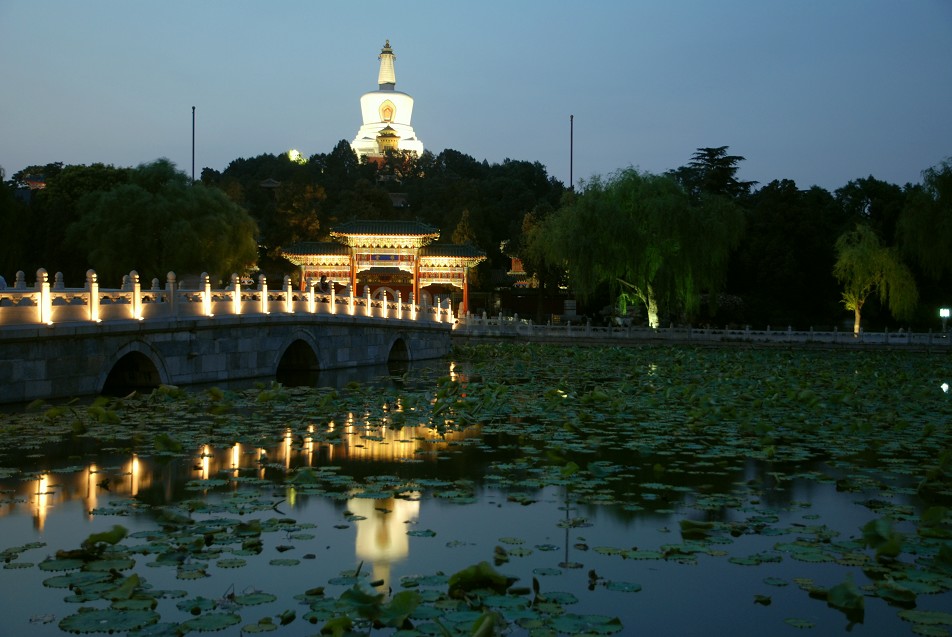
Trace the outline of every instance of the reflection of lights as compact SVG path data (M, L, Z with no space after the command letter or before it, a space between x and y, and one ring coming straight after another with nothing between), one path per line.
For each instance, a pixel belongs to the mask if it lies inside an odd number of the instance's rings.
M264 480L265 476L265 466L268 461L268 458L266 450L262 448L257 449L259 468L259 478Z
M95 475L99 472L99 468L95 464L91 464L87 470L86 468L86 513L91 519L93 516L93 511L96 507L96 486Z
M210 453L208 445L203 445L202 449L201 458L201 479L206 480L210 478Z
M49 487L49 478L48 474L42 474L37 481L36 504L35 527L42 532L44 526L49 504L47 491Z
M292 441L292 433L289 427L286 431L283 441L284 463L286 469L290 468L291 457Z
M449 369L449 376L451 381L456 381L458 377L455 371L456 367L455 362L450 362Z
M390 585L390 566L394 563L406 558L409 553L409 539L407 533L407 524L415 521L419 516L420 501L390 498L384 499L353 498L347 501L348 510L365 519L360 519L355 523L357 531L355 551L358 558L373 563L373 580L383 580Z
M231 461L231 468L237 477L240 466L241 448L241 443L235 443L232 448Z
M307 457L307 465L312 466L314 447L314 443L312 435L314 431L314 425L309 425L307 429L309 435L305 439L305 450Z
M139 460L137 455L133 454L131 465L131 495L134 496L138 494L140 483L140 476L141 472Z

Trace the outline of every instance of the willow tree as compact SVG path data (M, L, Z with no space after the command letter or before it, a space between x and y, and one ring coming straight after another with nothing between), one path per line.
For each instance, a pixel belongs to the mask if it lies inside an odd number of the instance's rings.
M840 236L836 243L837 258L833 271L834 276L843 284L842 302L846 309L854 312L854 334L858 334L861 326L861 312L869 296L876 291L881 302L886 303L895 318L902 319L910 317L918 301L918 292L912 272L901 260L896 249L882 245L878 237L869 226L858 224L855 230L849 231Z
M952 160L948 160L923 172L923 185L911 191L899 220L899 235L907 254L915 259L927 275L937 280L944 276L952 275L952 184Z
M134 269L147 281L152 277L164 278L168 270L195 275L203 271L225 278L233 272L243 272L255 263L257 257L256 224L244 209L230 201L223 191L192 182L168 160L158 160L130 170L128 183L88 194L79 200L80 217L67 227L67 237L87 255L89 266L96 270L101 281L118 283L123 275Z
M742 212L727 198L715 195L690 196L672 175L654 175L627 168L604 180L597 177L583 185L583 191L546 220L544 235L551 259L559 258L565 262L575 293L584 299L605 282L616 292L628 292L646 307L649 327L659 327L661 313L692 312L698 307L702 291L715 291L723 282L729 255L740 239L743 223Z

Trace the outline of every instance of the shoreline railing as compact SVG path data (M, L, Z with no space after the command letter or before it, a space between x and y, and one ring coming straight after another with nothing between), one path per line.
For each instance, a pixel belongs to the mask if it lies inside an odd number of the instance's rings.
M518 317L475 315L460 316L453 335L494 338L520 338L528 340L537 340L625 342L644 342L741 343L801 343L839 345L884 345L950 348L951 336L945 333L897 331L870 332L861 330L857 335L850 331L840 331L835 328L831 331L795 330L791 327L779 330L768 327L764 330L755 330L748 327L737 329L682 327L653 328L634 326L594 326L589 323L538 324Z
M99 323L121 321L248 315L293 314L315 314L370 317L401 321L455 323L449 300L436 299L435 304L415 304L412 294L408 302L398 292L395 299L372 299L369 287L365 286L363 295L355 295L350 285L340 292L332 283L327 289L320 289L318 280L308 279L304 290L293 289L289 276L284 277L281 288L269 289L265 275L259 275L257 285L245 285L239 275L232 275L230 284L224 288L212 288L208 273L202 273L194 290L177 283L175 272L169 272L163 288L156 277L149 288L143 288L136 270L124 276L120 288L101 288L96 271L88 270L83 288L65 288L62 274L57 272L51 284L47 271L40 268L33 286L27 286L24 273L18 271L14 285L0 290L0 327L46 324L52 326L67 323Z

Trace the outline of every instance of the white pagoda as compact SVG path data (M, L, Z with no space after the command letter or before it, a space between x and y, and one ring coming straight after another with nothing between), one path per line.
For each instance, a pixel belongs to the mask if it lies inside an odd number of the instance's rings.
M395 90L394 54L388 39L379 55L380 65L378 80L378 90L366 93L360 97L362 124L351 146L359 158L382 156L386 150L411 151L419 155L423 153L423 144L417 137L411 125L413 99L410 95Z

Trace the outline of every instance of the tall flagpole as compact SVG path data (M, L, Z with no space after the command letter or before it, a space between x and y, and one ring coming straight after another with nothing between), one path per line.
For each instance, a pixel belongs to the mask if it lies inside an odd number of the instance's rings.
M195 183L195 113L196 107L192 105L192 182Z
M574 115L570 115L570 182L569 189L574 191L574 177L573 172L574 150Z

